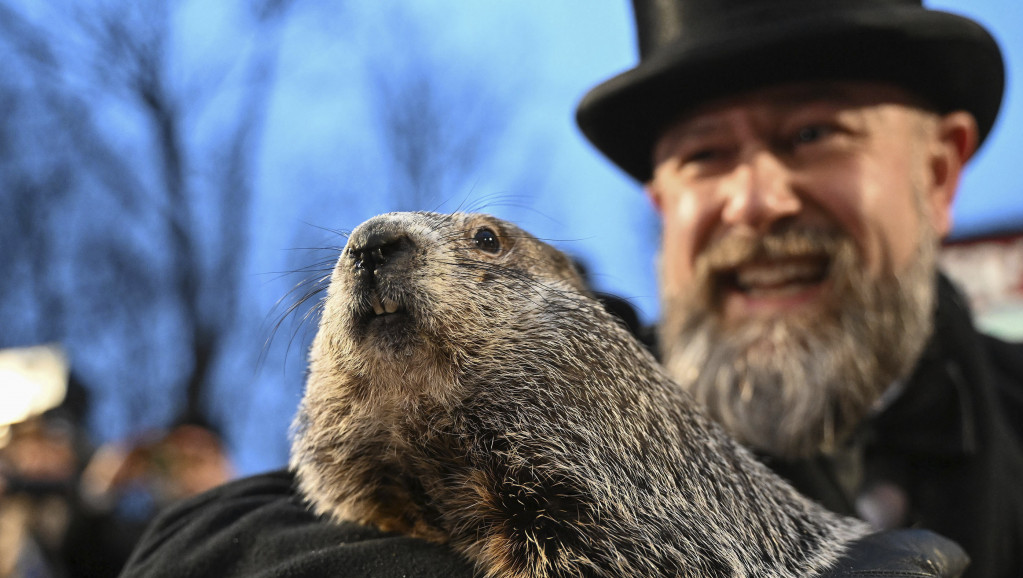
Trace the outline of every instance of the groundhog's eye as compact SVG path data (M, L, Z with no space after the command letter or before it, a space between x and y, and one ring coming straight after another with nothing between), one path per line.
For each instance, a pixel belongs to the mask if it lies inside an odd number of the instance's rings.
M490 228L481 228L474 235L473 240L479 249L489 253L498 253L501 248L497 235Z

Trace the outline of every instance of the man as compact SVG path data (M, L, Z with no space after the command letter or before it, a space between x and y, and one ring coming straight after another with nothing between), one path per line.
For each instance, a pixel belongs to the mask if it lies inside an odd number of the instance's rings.
M957 540L971 556L970 576L1023 576L1023 465L1018 418L1023 394L1022 349L976 334L960 297L936 271L936 245L951 227L950 209L961 171L995 122L1003 87L1002 58L995 42L977 23L904 1L783 2L636 1L641 64L590 91L578 109L579 126L601 152L642 183L662 218L661 284L664 318L658 331L664 363L725 427L805 492L840 512L860 515L880 528L922 526Z
M879 526L924 525L958 537L971 553L973 576L1019 576L1019 497L1010 480L1023 474L1014 437L995 407L1002 368L994 366L947 287L933 295L933 245L949 228L948 209L961 168L992 125L1001 95L1002 67L997 45L974 23L895 0L705 1L636 2L642 57L639 66L595 89L579 106L579 125L596 146L641 183L664 216L662 272L666 317L661 333L668 363L723 422L799 486L832 507L853 514L859 497L864 510L904 499L907 508L896 519L874 516ZM172 510L150 528L124 572L124 576L241 575L468 576L472 570L445 548L358 527L323 523L310 514L295 495L291 476L282 472L233 483ZM881 534L857 546L838 575L953 575L959 552L919 535ZM960 522L979 538L957 531Z

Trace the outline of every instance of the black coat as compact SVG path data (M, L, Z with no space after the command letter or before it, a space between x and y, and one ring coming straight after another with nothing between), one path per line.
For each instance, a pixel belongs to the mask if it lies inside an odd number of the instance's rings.
M1020 347L981 337L973 331L968 313L951 287L942 281L937 336L901 397L866 427L859 438L864 475L856 480L894 473L911 497L910 524L944 533L963 544L973 560L967 577L1023 577L1020 553L1023 548L1023 457L1020 453L1021 414L1023 409L1023 359ZM350 524L332 524L314 517L296 496L291 474L278 472L236 481L171 508L156 520L141 539L121 576L130 577L213 576L220 577L318 576L459 578L472 576L472 567L447 548ZM913 530L877 534L859 542L831 576L955 576L964 559L960 550L932 534ZM838 510L852 513L853 494L846 478L824 459L795 464L771 463L805 492Z
M293 476L284 471L246 478L215 489L171 508L157 519L142 538L121 576L156 578L264 578L277 577L300 578L335 577L370 578L473 578L472 566L445 547L352 524L331 524L312 515L295 496ZM921 578L958 576L967 558L955 545L927 531L907 530L871 535L858 542L826 578L857 578L908 576Z
M976 332L966 302L947 279L940 277L935 334L902 393L884 411L866 423L856 442L854 467L823 459L797 463L784 463L765 459L771 467L792 481L796 487L837 512L855 514L854 501L860 490L878 482L891 482L905 491L909 506L903 525L931 529L960 543L973 559L965 576L975 578L1023 578L1023 345L1004 342Z

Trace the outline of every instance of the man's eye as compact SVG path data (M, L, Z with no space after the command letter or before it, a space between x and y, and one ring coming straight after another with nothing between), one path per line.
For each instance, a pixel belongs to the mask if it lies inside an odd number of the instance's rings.
M697 149L683 155L681 160L682 164L705 162L714 160L721 157L721 150L710 148L705 148L701 149Z
M794 145L814 143L819 141L835 133L835 128L827 125L809 125L801 128L797 131L792 140Z

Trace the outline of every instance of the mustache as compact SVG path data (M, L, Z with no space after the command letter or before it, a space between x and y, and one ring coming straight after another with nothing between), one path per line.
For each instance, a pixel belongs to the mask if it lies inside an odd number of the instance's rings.
M834 230L826 230L801 227L788 227L757 236L740 233L731 234L715 240L708 244L697 260L697 267L701 273L710 274L739 267L746 264L758 261L787 258L816 257L834 258L845 243L851 242L848 235Z

